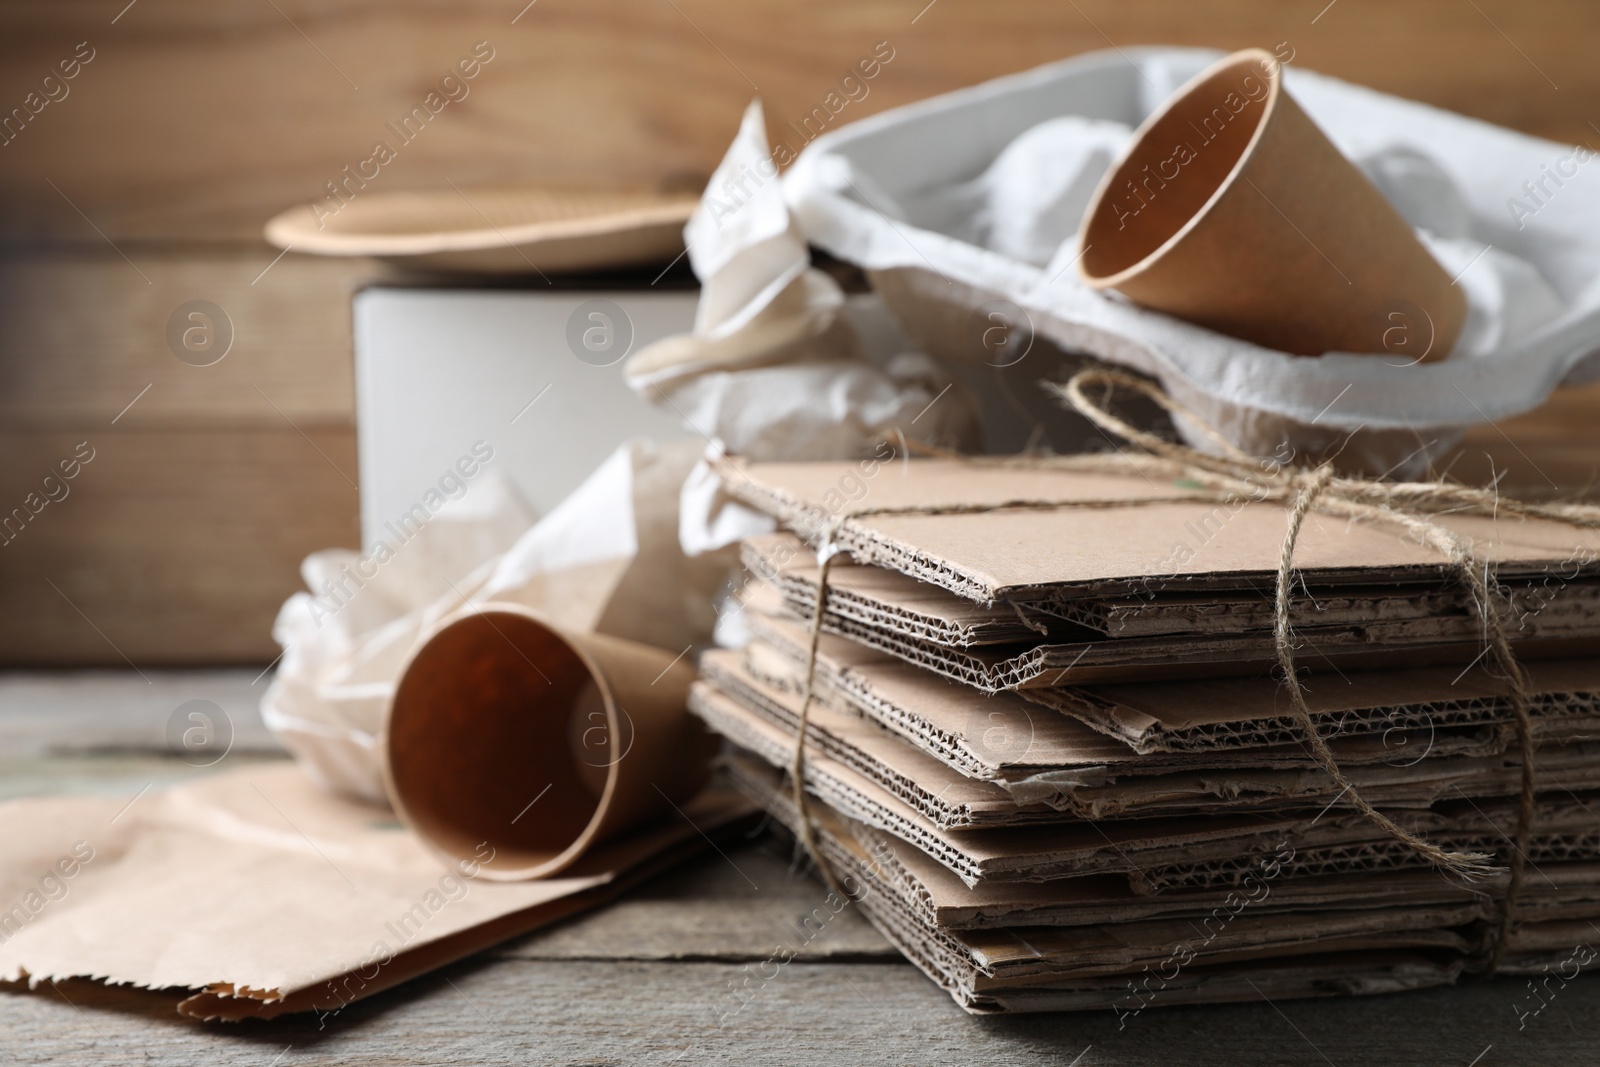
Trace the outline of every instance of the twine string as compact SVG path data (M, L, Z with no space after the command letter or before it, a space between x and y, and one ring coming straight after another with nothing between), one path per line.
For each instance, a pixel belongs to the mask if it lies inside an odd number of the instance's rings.
M801 702L797 717L797 739L789 768L793 801L796 811L799 842L832 891L844 899L851 898L817 846L813 821L809 812L805 782L805 757L810 708L814 699L819 644L826 608L828 575L839 553L831 548L831 536L824 538L824 548L819 554L819 577L811 621Z
M1335 785L1365 817L1437 866L1463 876L1470 876L1487 871L1490 857L1480 853L1468 853L1446 850L1403 828L1374 807L1348 778L1337 761L1329 745L1316 728L1299 679L1293 652L1293 638L1290 623L1290 600L1293 578L1293 555L1305 517L1332 480L1332 468L1324 465L1305 478L1288 516L1288 529L1281 547L1277 570L1274 627L1275 648L1278 664L1285 680L1292 712L1314 756Z

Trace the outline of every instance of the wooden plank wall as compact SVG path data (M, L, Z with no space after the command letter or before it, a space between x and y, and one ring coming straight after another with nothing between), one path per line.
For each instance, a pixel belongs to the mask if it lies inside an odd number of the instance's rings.
M1152 0L1134 5L1106 0L823 0L807 4L749 0L287 0L13 0L0 14L0 154L0 514L7 513L85 441L96 457L0 551L0 663L267 662L277 653L267 630L305 552L357 540L349 294L382 274L374 264L275 255L258 237L262 221L285 206L314 199L480 42L493 51L463 99L453 103L373 181L384 190L533 181L580 185L695 186L716 164L748 99L761 95L774 130L812 110L850 68L886 43L894 56L842 120L1083 51L1144 43L1293 46L1298 64L1552 138L1600 143L1600 69L1586 53L1600 34L1600 7L1583 0L1334 0ZM167 342L168 317L187 300L208 300L227 311L235 343L221 363L201 368L176 359ZM1559 445L1567 423L1544 418L1538 430ZM1576 427L1590 407L1569 407Z

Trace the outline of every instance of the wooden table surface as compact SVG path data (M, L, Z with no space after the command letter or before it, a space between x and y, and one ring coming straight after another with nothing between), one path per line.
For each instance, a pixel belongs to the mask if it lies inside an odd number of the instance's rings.
M1600 1055L1600 981L1585 976L1569 984L1522 1030L1513 1006L1527 998L1526 978L1478 981L1456 988L1377 997L1152 1010L1119 1029L1113 1012L1011 1017L969 1017L848 908L732 1015L730 989L782 944L797 942L794 924L824 898L822 883L792 868L790 842L764 830L696 860L594 913L501 946L346 1009L320 1026L315 1015L233 1025L195 1023L174 1013L175 996L74 982L0 991L0 1064L218 1064L287 1067L297 1064L975 1064L1405 1064L1593 1064ZM283 757L254 712L264 682L238 671L108 672L0 675L0 798L47 792L127 795L203 773L164 753L167 718L185 699L210 699L226 710L236 730L234 748L218 766Z

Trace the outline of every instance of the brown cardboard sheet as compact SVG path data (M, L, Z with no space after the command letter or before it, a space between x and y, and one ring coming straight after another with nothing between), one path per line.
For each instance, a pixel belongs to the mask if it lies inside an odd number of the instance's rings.
M1328 779L1300 746L1226 750L1215 760L1186 754L1142 756L1124 750L1119 757L1100 763L1067 763L1072 746L1059 746L1052 754L1061 760L1056 767L1012 780L977 779L864 717L823 703L814 703L808 715L808 742L898 796L943 829L1154 815L1202 814L1232 809L1271 810L1324 806L1328 796ZM769 685L744 668L739 653L714 652L701 659L702 687L712 687L737 708L704 691L696 699L696 710L726 736L749 741L753 716L792 740L798 718L799 694ZM1421 782L1428 782L1427 798L1437 796L1441 782L1467 782L1481 775L1482 767L1458 759L1441 774L1414 771L1405 747L1391 747L1384 738L1362 737L1334 741L1335 755L1349 768L1368 766L1356 778L1373 797L1413 804ZM1487 756L1499 751L1469 737L1464 740L1439 735L1415 744L1417 759L1442 760L1451 756ZM969 747L981 744L984 732L999 728L979 711L958 727ZM962 705L947 703L944 718L957 719ZM1047 722L1054 713L1038 709L1035 717ZM1094 738L1092 732L1068 719L1068 723ZM932 701L908 704L927 708Z
M821 850L867 917L910 959L969 1012L1114 1009L1124 1016L1155 1005L1386 991L1452 982L1465 970L1478 969L1495 903L1482 886L1464 888L1429 870L1323 880L1317 883L1274 878L1275 868L1262 863L1255 886L1246 893L1188 895L1184 900L1131 900L1144 914L1130 913L1103 879L1079 879L1042 886L944 887L933 890L946 898L1037 897L1049 903L1011 912L1022 922L989 922L960 929L933 921L924 885L908 893L903 872L919 865L939 880L938 866L904 842L891 842L820 804L812 808ZM1533 890L1529 920L1520 925L1504 970L1531 973L1571 955L1600 909L1594 897L1594 868L1551 867L1546 887ZM770 812L792 830L796 813L785 792L767 798ZM1575 905L1572 918L1551 919L1541 899L1565 894Z
M1099 873L1119 873L1126 877L1145 869L1210 856L1222 861L1282 839L1305 820L1256 814L1231 814L1202 819L1153 819L960 831L941 831L931 820L891 792L824 754L813 751L807 758L808 787L821 801L846 816L918 846L971 887L990 881L1040 881ZM785 787L779 767L788 766L788 748L781 733L751 719L749 733L739 739L727 762L731 777L747 795L762 799ZM731 713L736 704L699 686L691 693L691 707L699 713L720 707ZM1349 834L1347 815L1330 813L1324 825Z
M1256 745L1236 745L1203 750L1203 759L1190 752L1142 751L1071 716L1010 693L986 694L829 635L821 635L815 683L817 702L871 721L934 756L964 776L997 782L1021 802L1048 786L1098 785L1120 777L1235 768L1294 769L1316 764L1299 739ZM1442 722L1412 731L1397 722L1333 741L1346 761L1406 764L1435 755L1490 755L1505 750L1505 741L1493 726ZM755 639L741 651L738 669L763 685L788 694L799 694L805 668L798 650ZM724 669L728 658L718 654L705 660L707 674Z
M1284 811L1225 808L1201 815L1187 814L1011 826L945 829L919 807L920 795L901 793L819 750L811 749L806 760L808 790L842 815L918 846L971 887L994 881L1043 881L1109 873L1122 874L1136 890L1154 894L1171 888L1224 885L1242 878L1251 859L1283 840L1295 844L1295 876L1410 867L1427 862L1335 799ZM1520 781L1515 767L1486 769L1429 784L1428 803L1448 795L1449 803L1392 808L1397 822L1453 846L1493 850L1504 845L1510 800ZM1528 852L1534 862L1600 862L1600 826L1592 809L1565 798L1593 785L1600 751L1571 746L1539 751L1539 780L1546 790ZM739 787L763 803L781 789L792 751L792 737L702 682L691 692L691 708L737 746L727 762ZM1363 791L1390 800L1375 788L1363 783Z
M488 882L471 861L447 868L385 809L332 795L315 785L298 766L271 764L236 770L134 798L28 798L0 804L0 974L0 979L36 983L75 977L178 992L181 1013L207 1018L270 1017L292 1011L336 1012L350 1002L605 900L639 877L703 845L700 830L712 832L751 815L749 802L727 791L703 793L684 807L688 817L601 845L558 877L523 882Z
M1046 771L1075 771L1086 776L1098 769L1138 764L1134 749L1122 740L1093 729L1072 717L1043 709L1010 692L989 695L831 634L819 638L816 681L819 700L870 719L970 777L996 781L1017 780ZM743 669L772 688L800 692L804 671L804 633L800 625L772 621L771 630L783 639L781 644L758 638L745 647L740 658Z
M870 856L871 875L880 890L894 894L902 906L920 922L946 931L976 930L1026 926L1089 926L1160 919L1201 919L1225 903L1233 887L1173 890L1156 896L1135 892L1125 876L1093 874L1047 882L997 882L968 886L919 847L842 815L819 800L809 810L819 830L833 840L833 848ZM1452 905L1484 900L1480 888L1453 883L1432 871L1412 869L1336 878L1288 878L1277 881L1270 893L1252 905L1264 912L1368 906L1375 896L1393 906ZM787 790L751 792L776 819L793 832L797 824L792 797ZM1281 872L1285 838L1255 859L1277 855ZM753 775L745 782L759 787Z
M1213 753L1220 750L1298 742L1304 734L1289 710L1285 690L1276 680L1259 678L1202 678L1181 681L1024 690L1027 700L1063 712L1145 753ZM1451 667L1319 675L1305 686L1305 697L1320 734L1327 739L1355 735L1411 731L1410 741L1394 738L1392 757L1398 761L1411 757L1401 752L1405 744L1422 742L1448 728L1496 727L1507 741L1514 717L1504 684L1478 665L1464 671ZM1540 739L1581 740L1600 735L1600 659L1576 659L1527 662L1529 709Z
M1154 919L1200 920L1221 907L1232 906L1231 896L1244 881L1209 887L1172 889L1156 895L1136 892L1123 876L1093 875L1044 883L1002 882L969 887L917 847L842 816L818 802L811 811L820 830L871 856L871 872L880 888L897 896L902 906L924 924L945 930L972 930L1027 926L1086 926ZM1347 871L1334 875L1273 878L1269 894L1254 894L1253 914L1368 907L1375 899L1388 906L1457 905L1474 902L1488 910L1504 877L1470 885L1449 879L1433 869L1414 867L1379 871ZM1532 921L1600 917L1600 863L1552 863L1540 865L1540 876L1525 883L1519 913ZM767 809L792 831L796 825L792 799L785 791L760 796ZM1275 858L1278 873L1293 869L1294 857L1282 852L1286 839L1245 869L1259 878L1268 868L1260 861Z
M1313 967L1348 981L1359 977L1381 988L1391 979L1394 958L1423 963L1421 984L1453 980L1473 934L1429 925L1431 918L1473 920L1479 906L1458 901L1428 908L1359 908L1329 915L1295 915L1274 930L1271 919L1255 915L1234 930L1236 918L1246 905L1230 900L1227 910L1203 917L1215 925L1208 928L1193 922L1136 922L1100 927L1079 926L1069 929L1027 926L959 933L924 924L881 879L881 860L893 857L883 849L865 849L847 834L838 833L832 814L823 809L820 814L821 846L870 922L968 1011L1079 1010L1112 1007L1129 997L1154 964L1171 964L1176 953L1189 950L1183 966L1159 986L1166 1003L1219 1002L1246 998L1247 977L1279 996L1311 995L1304 982L1284 981L1278 956L1313 947L1315 955L1292 957L1298 975ZM1214 951L1204 940L1209 929L1227 940ZM1149 986L1123 1010L1140 1008L1152 994Z
M890 626L864 623L830 613L822 621L825 630L987 692L1145 680L1269 675L1278 664L1271 634L1261 633L1142 638L953 648L916 639ZM1479 640L1444 640L1431 633L1435 621L1424 619L1327 630L1297 629L1297 664L1317 674L1455 664L1458 670L1473 663L1483 651ZM773 587L752 582L741 589L739 596L750 630L767 637L768 620L808 621L810 617L787 603ZM1526 660L1600 656L1600 633L1576 637L1544 637L1512 641L1517 655Z
M1052 983L1035 987L976 994L963 1006L973 1013L1028 1013L1111 1009L1121 1017L1153 1007L1259 1002L1264 995L1274 1002L1335 996L1387 994L1455 984L1465 969L1465 960L1454 952L1393 951L1333 952L1242 965L1184 968L1169 982L1147 981L1145 974Z
M1161 593L1119 599L1070 597L1029 601L974 602L912 576L882 567L838 560L829 574L829 614L861 624L893 628L919 640L954 648L1046 641L1058 642L1164 636L1177 637L1271 631L1275 620L1269 585L1242 593ZM1432 632L1441 637L1473 638L1481 625L1464 590L1447 584L1424 588L1394 584L1317 590L1290 603L1292 626L1338 630L1384 623L1431 621L1432 631L1413 626L1404 632ZM1569 580L1558 575L1551 582L1502 582L1521 638L1591 632L1600 627L1600 580ZM813 551L792 533L780 532L745 540L741 548L742 565L761 580L774 585L797 615L810 617L820 570Z
M874 721L969 776L1013 783L1053 772L1107 766L1127 775L1234 766L1286 767L1310 765L1299 725L1286 713L1283 688L1273 679L1212 679L1034 690L990 695L826 633L819 639L816 678L821 699ZM1307 701L1321 736L1332 741L1363 739L1364 744L1344 744L1340 759L1408 765L1433 755L1490 754L1507 750L1513 739L1513 715L1500 683L1484 670L1421 669L1318 676L1306 691ZM1593 740L1600 731L1600 660L1566 660L1528 663L1530 709L1541 744ZM744 668L769 686L799 693L805 669L806 635L800 623L767 618L759 628L764 635L744 649Z
M1363 909L1265 916L1243 911L1212 934L1189 920L1140 922L1096 927L1000 929L956 936L972 963L971 985L978 992L1082 977L1123 974L1159 966L1179 945L1193 951L1195 965L1208 966L1320 952L1406 948L1432 948L1471 953L1481 938L1460 929L1480 919L1482 908L1475 903L1446 907L1397 908L1374 906Z
M864 482L851 463L753 463L726 457L718 462L723 489L808 538L833 530L835 543L860 563L885 566L978 602L1211 590L1270 590L1286 524L1286 508L1274 501L1218 500L1183 483L1158 484L1131 466L1125 476L953 460L916 460L882 467L873 479ZM1312 513L1296 546L1296 566L1310 587L1404 583L1424 588L1453 584L1454 574L1436 552L1398 528L1335 520ZM1545 520L1453 514L1436 516L1436 522L1471 540L1501 579L1575 578L1600 574L1600 532ZM857 511L952 508L937 514L879 513L848 517Z

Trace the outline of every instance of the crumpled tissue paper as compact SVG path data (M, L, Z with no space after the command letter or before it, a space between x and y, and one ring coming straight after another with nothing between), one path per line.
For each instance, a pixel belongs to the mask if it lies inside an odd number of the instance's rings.
M758 100L747 108L737 135L684 231L690 262L703 287L694 329L643 348L624 366L627 380L646 400L671 407L701 434L751 459L838 459L864 454L896 428L907 437L955 446L971 443L977 429L973 408L962 387L933 361L918 353L878 353L879 363L869 359L846 313L844 293L830 276L810 266L809 246L786 206Z

